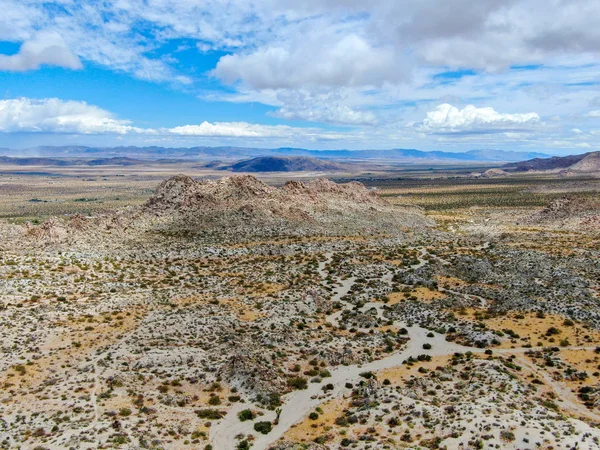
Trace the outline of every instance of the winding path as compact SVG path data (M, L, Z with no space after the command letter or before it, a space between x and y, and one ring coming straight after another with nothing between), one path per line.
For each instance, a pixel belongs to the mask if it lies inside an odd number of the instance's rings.
M355 382L363 371L378 371L399 366L411 356L415 357L424 353L434 356L445 355L470 350L471 348L448 342L443 335L435 333L433 338L427 338L428 330L417 326L409 327L409 340L406 348L385 358L362 365L340 366L332 369L330 377L319 383L310 383L306 390L292 392L284 397L279 422L268 435L258 435L253 442L252 450L263 450L283 436L293 425L302 420L322 402L339 396L345 391L345 382ZM239 403L232 407L222 421L214 425L211 434L211 443L216 450L235 449L237 435L257 434L253 428L254 422L250 421L241 422L236 415L249 405ZM339 326L338 320L344 310L355 308L353 304L340 300L351 290L356 277L350 277L340 281L340 285L335 290L331 302L341 302L345 308L326 317L327 322L335 326ZM325 270L332 258L332 254L327 252L325 260L319 263L318 272L323 279L329 275ZM372 302L363 306L363 311L375 307L381 317L384 303ZM275 421L276 416L275 412L267 411L261 420ZM428 263L426 259L419 257L419 263L410 267L417 269ZM324 384L332 384L335 388L324 395L322 388ZM382 282L391 283L393 274L387 274L382 277ZM432 344L432 350L423 350L424 343ZM421 256L427 255L426 249L420 249Z
M375 372L400 366L406 359L425 353L433 357L450 355L456 352L465 352L482 353L484 349L469 347L446 341L444 335L436 333L431 338L426 336L432 331L417 326L407 327L409 340L406 348L385 358L361 365L339 366L331 369L331 376L318 383L310 383L306 390L295 391L284 396L279 421L268 435L257 434L253 429L254 421L241 422L236 415L242 410L248 408L248 404L236 403L222 420L214 425L211 431L211 443L215 450L227 450L234 449L237 441L235 436L251 434L257 436L252 445L252 450L264 450L281 438L295 424L303 420L308 414L325 401L338 397L348 390L344 385L348 382L356 383L362 372L371 371ZM568 389L559 385L546 374L540 371L521 355L532 348L494 349L497 354L518 354L519 363L544 378L548 385L558 393L562 399L561 406L568 410L595 420L600 420L600 416L589 411L579 404ZM355 307L351 304L340 299L350 291L355 279L351 277L341 281L341 285L336 288L332 301L340 301L346 310ZM325 261L320 262L318 272L323 279L328 276L324 269L331 260L333 254L327 253ZM326 320L334 326L339 326L338 320L344 310L340 310L328 316ZM429 253L421 247L419 263L410 267L417 270L428 262L424 257ZM372 302L366 304L362 309L376 307L380 316L384 304ZM275 421L276 412L266 411L261 420ZM321 388L326 384L332 384L334 388L325 394ZM433 345L429 351L422 348L425 342ZM471 296L477 298L486 306L485 299L475 296ZM391 276L387 275L384 281L391 282ZM587 349L587 347L571 347L575 349Z
M415 357L424 353L434 356L445 355L470 350L471 348L447 342L444 336L436 333L433 339L426 336L431 331L414 326L409 329L410 339L405 349L386 358L362 365L340 366L331 370L331 376L320 383L310 383L308 389L300 391L295 391L285 396L279 422L268 435L258 435L252 446L253 450L263 450L283 436L291 426L304 419L307 415L324 401L340 396L343 392L348 390L345 386L345 382L356 382L362 372L369 371L374 372L398 366L411 356ZM227 415L213 430L211 442L216 450L234 449L237 434L257 434L253 429L254 423L250 421L242 422L237 418L237 413L248 406L244 404L238 404L231 409ZM332 383L335 388L325 395L322 390L322 385ZM275 413L268 411L260 420L275 420ZM432 344L432 349L427 351L422 349L425 342Z

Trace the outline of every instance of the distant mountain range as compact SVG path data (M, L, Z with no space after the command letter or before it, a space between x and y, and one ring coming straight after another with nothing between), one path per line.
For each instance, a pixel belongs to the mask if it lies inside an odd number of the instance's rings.
M310 150L299 148L280 148L272 149L237 147L194 147L188 148L146 147L98 147L76 146L45 146L18 150L10 149L0 149L0 154L14 157L65 158L91 158L101 160L108 158L116 158L144 160L171 159L208 160L220 159L225 160L236 160L270 156L300 156L324 159L353 160L369 160L392 161L409 163L432 162L513 162L536 158L543 158L551 156L543 153L496 150L472 150L465 152L422 151L413 149L365 150Z
M590 152L585 154L564 156L564 157L537 158L504 165L503 169L509 171L523 172L526 171L541 171L560 170L570 172L585 173L600 172L600 152Z
M108 165L119 166L130 166L144 164L148 164L148 161L141 160L125 157L97 158L81 158L37 157L14 157L0 156L0 164L4 164L22 166L56 166L60 167L75 166L104 166ZM178 162L175 160L159 160L163 162Z

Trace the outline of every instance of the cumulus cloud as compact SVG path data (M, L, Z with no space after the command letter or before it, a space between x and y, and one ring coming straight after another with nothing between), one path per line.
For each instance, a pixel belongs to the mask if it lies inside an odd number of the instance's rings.
M115 118L110 112L85 102L64 100L53 98L42 99L16 98L18 99L0 100L0 133L56 133L90 135L142 135L165 136L197 137L249 138L270 139L274 138L287 139L298 137L313 139L344 139L351 136L315 128L294 127L282 125L266 125L243 122L211 122L205 121L199 124L191 124L168 128L142 128L131 125L130 121Z
M36 132L59 133L92 134L116 134L139 133L153 133L153 130L143 129L131 126L128 121L115 119L110 113L96 106L90 105L85 102L73 101L65 101L55 98L42 99L16 98L18 99L0 100L0 132Z
M363 111L354 109L348 104L350 100L348 97L335 92L319 93L319 94L303 92L302 91L280 91L277 95L277 99L284 105L279 109L271 114L276 117L291 120L298 120L345 125L372 125L376 123L376 118L374 113L370 111Z
M433 111L428 112L425 119L420 123L416 125L419 130L425 132L439 133L468 132L480 132L513 131L530 127L539 122L540 118L538 114L534 112L528 113L517 113L513 114L505 113L500 113L489 107L478 108L473 105L468 105L461 110L449 104L445 103L437 106Z
M597 118L595 117L600 117L600 110L593 110L589 112L588 112L587 116Z
M303 36L301 41L268 46L246 54L233 54L222 56L212 74L230 84L239 80L257 89L296 88L314 86L379 86L389 81L400 81L408 79L408 71L402 65L402 58L393 48L385 46L375 47L364 38L355 34L340 36L319 33L315 33L311 36Z
M596 0L504 0L371 0L367 2L359 0L217 0L193 1L171 0L72 1L4 0L0 26L0 40L24 43L16 55L0 55L0 70L27 70L48 64L78 69L83 61L153 82L172 83L193 95L225 101L267 104L274 108L273 116L284 119L348 125L373 133L378 129L384 147L398 144L386 128L389 123L410 134L419 129L430 142L418 141L405 145L436 144L446 138L442 133L473 133L464 140L501 138L484 133L510 129L520 139L540 121L539 117L523 121L522 114L505 114L497 111L543 111L546 116L570 117L558 136L576 126L587 132L591 121L583 116L598 117L593 97L599 69L600 41L600 2ZM483 108L462 122L427 120L419 113L422 102L475 103L486 97L494 113ZM105 112L95 119L98 129L127 130L132 125ZM240 137L252 132L242 126L206 122ZM203 123L179 127L183 133L217 132ZM291 131L289 136L326 136L322 129ZM216 54L225 54L210 72L216 79L207 79L206 64ZM59 37L40 39L38 30L52 30ZM127 132L174 134L166 129ZM339 99L326 95L341 90L348 94ZM442 72L458 74L455 78L434 77ZM547 119L543 130L561 121ZM469 115L462 110L457 110L456 117ZM445 139L455 145L457 136ZM194 67L194 51L200 63ZM461 78L460 71L474 74ZM413 122L415 128L406 128L407 122Z
M311 107L305 106L300 108L296 108L291 105L287 105L274 112L273 116L280 118L291 120L297 120L347 125L371 125L376 122L375 115L369 111L357 111L353 110L347 106L338 104L339 105L330 105L322 107Z
M355 0L294 0L286 1L208 0L200 2L173 0L103 2L99 0L83 2L60 2L60 7L36 0L6 0L3 4L4 23L0 23L0 38L11 40L30 38L36 30L51 28L60 32L77 54L86 59L143 77L165 81L171 75L169 63L162 60L160 52L152 52L170 41L178 39L194 39L202 51L214 50L235 52L222 60L219 71L224 78L247 76L252 83L281 82L296 62L320 65L327 69L325 57L330 56L344 66L338 70L332 65L317 81L312 74L307 80L317 82L354 84L382 80L397 82L398 74L387 69L383 74L368 74L355 66L364 61L375 65L374 72L381 69L382 58L393 56L383 67L388 68L399 55L412 54L429 64L498 70L514 64L553 61L584 55L588 60L596 60L600 50L600 2L593 0L570 2L563 0L403 0L374 0L367 2ZM269 64L262 75L254 73L261 61ZM144 70L150 60L156 65L157 74ZM284 75L273 77L271 72L280 67ZM301 39L296 45L290 38L294 33ZM302 72L307 72L311 67L294 66ZM302 54L301 45L305 44L308 56ZM351 69L345 77L341 71Z
M80 69L83 67L81 62L77 56L71 52L61 36L56 33L50 32L43 32L37 34L33 39L25 41L20 48L19 52L13 55L0 55L0 70L13 71L25 71L38 69L43 65L57 66L72 69Z

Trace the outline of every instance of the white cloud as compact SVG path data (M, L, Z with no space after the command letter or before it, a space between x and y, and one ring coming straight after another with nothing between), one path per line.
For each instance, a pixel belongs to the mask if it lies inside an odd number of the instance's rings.
M596 0L502 0L371 0L367 2L359 0L207 0L203 1L165 0L71 1L1 0L3 18L0 22L0 40L23 43L20 53L0 56L0 68L7 70L29 70L45 64L75 68L94 64L152 82L173 83L195 97L233 102L260 103L271 106L272 115L283 119L350 125L353 130L337 133L344 138L361 139L371 145L393 146L402 141L411 146L443 145L441 133L455 133L446 139L455 145L460 138L473 144L544 146L543 133L528 134L530 142L522 137L541 123L540 117L523 121L523 114L506 114L499 111L538 111L544 114L544 133L552 124L552 140L564 140L575 126L587 136L591 121L584 116L600 117L593 99L600 70L600 2ZM94 126L82 122L52 125L58 129L105 129L133 134L172 133L164 130L127 131L132 125L105 112L94 118ZM493 109L477 108L473 114L459 109L451 118L423 120L430 104L448 103L458 105L482 102ZM181 130L245 137L254 131L228 123L206 122L218 130L197 123ZM229 53L219 61L212 74L232 85L223 90L214 79L208 79L205 65L217 52ZM287 135L331 139L334 133L303 128ZM62 41L48 48L49 39L39 39L39 30L52 30ZM473 68L473 76L454 78L451 72ZM540 64L535 68L509 69L513 65ZM51 129L49 118L39 128ZM434 76L442 72L450 72L449 78ZM260 129L259 135L277 132ZM390 134L391 127L402 132ZM195 68L194 57L201 63Z
M276 111L273 116L289 120L299 120L315 122L349 125L371 125L376 122L375 115L369 111L355 111L345 105L338 104L312 108L306 106L301 108L297 108L287 105Z
M76 54L83 58L148 79L167 81L174 70L155 50L171 40L194 39L202 51L215 50L236 52L222 62L222 77L236 78L247 75L250 82L285 82L281 78L290 74L287 67L295 67L306 73L310 68L294 66L294 62L307 62L328 68L324 56L330 55L351 71L345 77L340 69L323 75L317 80L310 76L313 82L343 83L347 86L384 80L398 82L398 73L368 74L358 67L363 60L377 68L393 66L399 55L410 54L429 65L479 68L492 71L504 69L513 64L552 63L580 58L593 63L600 52L600 2L593 0L566 1L562 0L403 0L373 0L368 2L356 0L293 0L287 1L207 0L203 1L155 0L148 2L125 0L110 2L91 0L85 2L63 1L58 2L31 0L4 0L3 5L3 20L0 24L0 39L17 40L30 39L38 29L54 29L62 35ZM266 61L271 66L261 75L255 73L258 61ZM278 68L285 69L284 74L274 78L267 73ZM143 69L150 61L155 64L156 74ZM380 58L392 55L392 60L383 65ZM303 43L307 49L308 59L302 52Z
M254 138L261 137L284 137L289 136L294 132L294 128L286 126L272 126L252 124L245 122L218 122L212 123L205 121L198 125L184 125L168 129L168 133L185 136L198 136L221 137L250 137Z
M318 94L308 92L293 90L283 90L278 92L277 98L283 106L270 115L289 120L299 120L334 124L349 125L373 125L377 121L374 113L370 111L363 111L354 109L351 105L355 99L351 99L341 93L328 91L329 92Z
M243 122L212 122L205 121L199 124L191 124L168 128L143 128L132 126L130 121L115 118L111 113L96 106L81 101L68 101L55 98L40 99L19 98L0 101L0 133L59 133L79 135L141 135L164 136L242 138L271 139L291 139L297 137L312 139L339 140L353 137L352 133L339 133L327 131L319 128L295 127L283 125L266 125Z
M475 131L482 132L498 130L514 131L523 127L529 127L539 122L540 118L538 114L534 112L528 113L517 113L513 114L505 113L500 113L489 107L478 108L473 105L468 105L461 110L449 104L445 103L437 106L433 111L428 112L425 119L421 123L416 124L418 129L425 132L456 132Z
M386 46L376 47L360 36L355 34L340 36L329 33L314 32L308 36L299 36L297 41L276 44L244 54L233 54L222 56L212 74L226 82L233 83L240 80L257 89L299 88L314 86L381 86L385 83L404 81L409 78L409 73L402 63L404 58L391 47Z
M36 132L59 133L92 134L152 133L153 130L143 129L131 126L128 121L114 119L110 113L96 106L90 105L85 102L71 101L64 101L56 98L42 99L17 98L8 100L0 100L0 132Z
M25 41L20 48L19 52L13 55L0 55L0 70L13 71L21 71L34 70L39 68L43 65L57 66L72 69L80 69L83 67L81 62L77 56L72 53L60 35L52 32L43 32L37 34L33 39Z
M272 140L288 141L300 139L307 140L343 140L356 139L358 135L351 133L341 133L324 130L320 128L302 127L295 127L283 125L268 125L256 124L245 122L206 122L196 125L186 125L165 129L157 130L161 134L166 134L175 136L190 137L203 137L240 138L261 140L265 139Z

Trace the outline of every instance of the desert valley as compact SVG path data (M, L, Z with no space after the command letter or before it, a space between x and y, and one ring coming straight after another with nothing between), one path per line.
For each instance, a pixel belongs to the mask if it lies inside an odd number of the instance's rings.
M4 448L359 449L426 448L600 448L600 179L595 172L559 169L518 171L511 168L450 168L349 172L277 171L248 174L160 164L57 167L21 166L3 165L0 241L0 330L2 334L0 444ZM175 173L186 168L194 177Z

